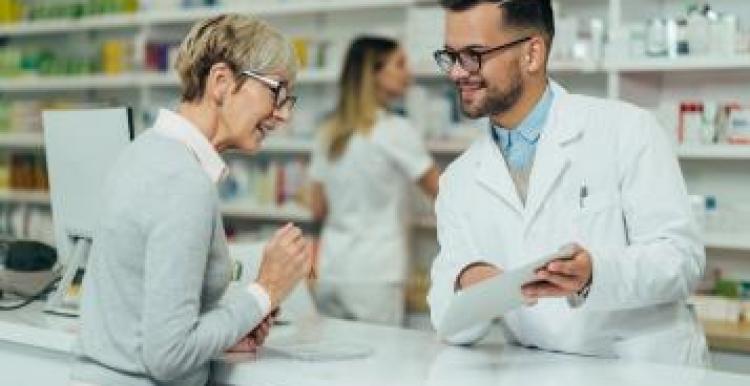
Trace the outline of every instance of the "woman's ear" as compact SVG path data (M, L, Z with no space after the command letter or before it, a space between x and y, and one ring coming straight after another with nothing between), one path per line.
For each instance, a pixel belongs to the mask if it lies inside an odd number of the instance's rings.
M216 63L211 68L207 80L206 88L207 94L217 106L222 106L226 98L230 91L234 86L234 78L232 70L224 63Z

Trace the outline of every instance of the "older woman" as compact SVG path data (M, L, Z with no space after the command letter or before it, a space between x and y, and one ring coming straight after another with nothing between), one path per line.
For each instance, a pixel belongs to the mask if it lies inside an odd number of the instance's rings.
M224 15L195 24L180 49L176 66L182 82L182 102L176 111L161 110L154 126L138 137L121 155L105 188L106 203L94 242L84 286L80 338L80 356L72 377L79 382L106 385L205 385L209 377L209 360L228 350L253 350L267 335L272 311L310 269L310 250L299 229L290 224L277 231L266 246L258 279L247 286L229 286L232 268L227 249L215 184L223 177L226 167L218 153L232 148L250 152L257 150L267 133L288 120L295 101L289 90L297 70L293 51L287 40L269 25L251 16Z

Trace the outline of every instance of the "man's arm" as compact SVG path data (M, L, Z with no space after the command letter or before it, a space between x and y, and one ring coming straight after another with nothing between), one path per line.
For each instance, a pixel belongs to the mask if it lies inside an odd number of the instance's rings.
M465 225L465 221L458 216L454 208L456 202L446 185L445 177L441 177L439 191L436 203L436 208L438 239L440 250L433 264L431 275L432 283L428 297L433 325L437 330L446 312L448 305L457 290L464 286L470 285L484 278L491 276L492 270L487 263L483 263L471 241L469 230ZM481 322L474 327L447 339L448 343L459 344L471 344L485 336L491 323Z

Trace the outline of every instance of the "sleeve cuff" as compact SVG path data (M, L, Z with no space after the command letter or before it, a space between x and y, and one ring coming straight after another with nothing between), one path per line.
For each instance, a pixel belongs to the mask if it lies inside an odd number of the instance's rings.
M415 164L416 166L408 172L411 174L410 176L414 181L418 181L427 174L427 172L435 165L432 158L426 157L419 162Z
M250 283L247 288L248 292L252 295L258 305L261 312L264 316L268 315L271 311L271 304L270 297L265 289L256 283Z
M617 262L614 258L615 254L614 250L605 249L601 249L589 250L592 261L592 281L587 294L585 301L579 302L576 307L585 307L591 309L606 309L611 308L611 304L616 303L617 299L615 288L621 284L617 282L619 277Z
M445 341L450 344L455 345L471 345L476 343L485 337L488 333L493 322L484 322L477 325L466 330L460 332L452 336L446 338Z

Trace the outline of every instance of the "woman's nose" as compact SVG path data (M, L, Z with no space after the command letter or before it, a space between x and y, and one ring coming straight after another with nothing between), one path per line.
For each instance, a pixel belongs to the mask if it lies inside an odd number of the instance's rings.
M286 123L290 120L292 115L292 111L287 108L284 107L280 108L274 109L273 118L279 123Z

